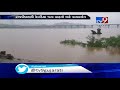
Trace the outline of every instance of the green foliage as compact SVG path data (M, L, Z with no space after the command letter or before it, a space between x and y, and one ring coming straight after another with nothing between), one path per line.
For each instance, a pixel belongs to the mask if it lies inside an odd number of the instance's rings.
M75 45L80 45L82 43L77 41L73 39L71 40L66 40L59 42L62 44Z
M113 36L112 36L109 38L105 38L97 39L93 36L88 36L87 39L88 39L87 43L79 42L75 40L71 39L73 40L66 40L59 42L62 44L75 45L80 45L84 47L86 46L89 47L99 47L103 48L110 47L120 47L120 35L116 36L117 37Z

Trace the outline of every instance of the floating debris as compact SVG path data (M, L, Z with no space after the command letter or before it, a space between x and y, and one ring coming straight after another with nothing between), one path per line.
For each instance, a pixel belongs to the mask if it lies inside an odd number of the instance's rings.
M99 29L98 27L97 32L93 30L91 30L92 34L102 34L101 31L100 27Z

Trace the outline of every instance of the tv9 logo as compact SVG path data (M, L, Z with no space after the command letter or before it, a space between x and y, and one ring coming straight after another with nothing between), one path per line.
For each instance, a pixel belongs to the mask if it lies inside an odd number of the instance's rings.
M108 23L108 17L96 17L96 23Z

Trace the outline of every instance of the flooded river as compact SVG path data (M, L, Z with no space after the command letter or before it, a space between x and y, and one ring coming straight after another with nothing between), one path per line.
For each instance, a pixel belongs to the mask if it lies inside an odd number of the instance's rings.
M69 46L60 44L60 41L62 41L66 39L74 39L79 41L86 42L87 40L86 36L91 35L91 31L89 30L96 30L96 28L75 28L69 29L71 28L66 29L54 28L48 29L36 28L28 28L22 29L24 28L8 29L2 29L1 27L0 32L0 50L4 50L8 53L10 53L16 57L17 58L27 59L40 62L53 63L53 62L58 63L99 63L104 62L102 63L108 62L112 63L116 62L120 62L120 50L119 48L115 49L93 48L84 48L80 46ZM95 35L96 38L107 37L120 35L120 28L102 28L102 30L101 30L103 34L99 35Z

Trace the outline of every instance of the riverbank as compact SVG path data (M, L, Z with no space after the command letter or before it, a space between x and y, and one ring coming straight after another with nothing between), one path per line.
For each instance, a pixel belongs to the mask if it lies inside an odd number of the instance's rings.
M22 60L16 59L11 60L7 59L1 59L0 57L0 63L41 63L39 62L30 60L20 59Z
M33 60L27 60L27 59L15 58L12 54L7 54L6 51L0 51L0 63L38 63L37 61L33 61ZM40 63L40 62L39 63Z

